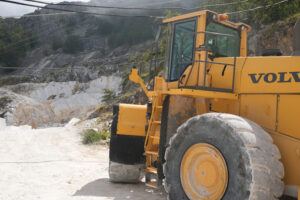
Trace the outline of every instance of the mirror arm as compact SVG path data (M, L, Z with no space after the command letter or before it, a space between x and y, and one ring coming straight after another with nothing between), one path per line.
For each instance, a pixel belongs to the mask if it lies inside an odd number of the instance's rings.
M138 74L138 69L134 67L134 69L133 67L130 76L129 74L129 79L133 82L140 84L140 85L144 91L147 97L150 98L149 91L146 87L143 81L139 75Z

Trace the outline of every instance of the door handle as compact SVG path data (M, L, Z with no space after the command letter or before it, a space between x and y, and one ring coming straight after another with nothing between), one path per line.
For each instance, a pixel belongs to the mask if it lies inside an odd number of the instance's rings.
M186 74L185 74L181 76L180 80L180 84L183 84L182 80L183 82L183 80L186 76Z

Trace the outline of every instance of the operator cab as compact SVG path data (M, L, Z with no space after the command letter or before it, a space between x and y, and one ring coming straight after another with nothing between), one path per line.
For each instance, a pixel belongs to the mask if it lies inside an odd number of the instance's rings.
M251 29L248 25L241 23L233 23L228 21L228 16L224 14L222 15L206 10L168 19L163 22L168 25L168 45L166 54L165 77L169 89L178 88L189 88L211 90L220 89L224 89L228 91L233 91L234 86L225 88L213 88L211 84L212 77L209 73L210 68L214 65L225 66L226 68L230 66L234 68L236 60L236 57L247 56L247 32ZM226 62L218 63L218 58L232 58L226 60Z

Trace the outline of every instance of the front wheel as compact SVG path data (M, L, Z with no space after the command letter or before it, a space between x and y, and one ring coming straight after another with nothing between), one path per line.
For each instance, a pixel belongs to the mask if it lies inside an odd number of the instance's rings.
M228 114L209 113L192 118L178 128L177 133L171 138L165 154L166 161L164 165L165 183L165 188L169 196L169 200L202 199L247 200L254 199L258 200L277 199L282 195L284 185L281 180L284 175L283 165L279 160L281 156L278 148L274 145L271 137L263 129L253 122L237 116Z

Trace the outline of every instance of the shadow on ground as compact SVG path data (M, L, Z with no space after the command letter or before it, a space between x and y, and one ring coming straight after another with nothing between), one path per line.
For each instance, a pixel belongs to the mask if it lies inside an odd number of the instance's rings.
M75 191L77 192L72 196L85 196L108 197L113 197L114 200L122 200L126 199L135 200L166 200L166 195L163 189L153 189L146 187L144 183L132 184L123 184L111 183L108 178L102 178L89 183L85 185L79 190Z

